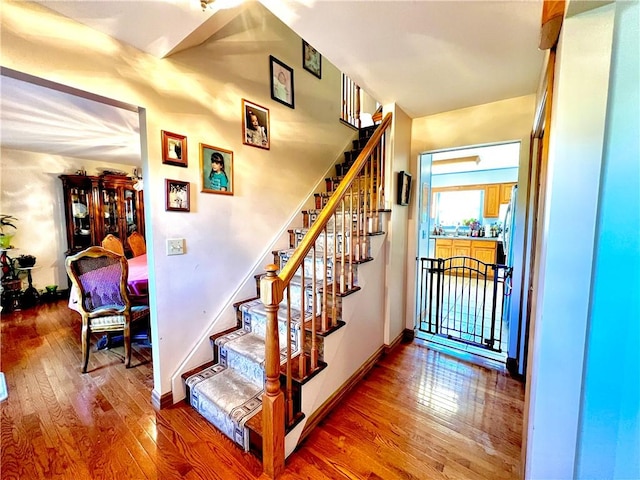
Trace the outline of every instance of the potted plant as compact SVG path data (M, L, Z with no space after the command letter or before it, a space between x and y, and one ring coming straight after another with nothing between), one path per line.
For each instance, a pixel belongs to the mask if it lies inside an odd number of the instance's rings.
M17 221L17 218L10 215L0 214L0 248L5 249L10 248L10 244L13 237L17 228L14 223Z
M32 255L21 255L17 257L17 261L20 267L25 268L29 268L34 266L36 262L36 257Z

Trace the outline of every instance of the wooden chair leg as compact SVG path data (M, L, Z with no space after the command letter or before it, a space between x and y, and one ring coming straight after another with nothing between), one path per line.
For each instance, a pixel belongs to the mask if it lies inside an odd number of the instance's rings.
M131 341L130 322L126 320L124 330L124 336L123 340L124 342L125 364L125 368L130 368L131 358Z
M83 324L81 335L82 351L83 364L82 369L82 373L86 373L87 371L89 357L90 345L90 332L89 328L87 324Z

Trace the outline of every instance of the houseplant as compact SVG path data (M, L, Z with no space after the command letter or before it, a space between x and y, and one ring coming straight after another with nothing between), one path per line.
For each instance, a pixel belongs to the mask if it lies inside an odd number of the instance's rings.
M36 262L36 257L32 255L20 255L16 259L20 267L25 268L29 268L34 266Z
M0 214L0 248L5 249L11 248L10 247L11 240L15 234L17 228L14 223L19 219L10 215Z

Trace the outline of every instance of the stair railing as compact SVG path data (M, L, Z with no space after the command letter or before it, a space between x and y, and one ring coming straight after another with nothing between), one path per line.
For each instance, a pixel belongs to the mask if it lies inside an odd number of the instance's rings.
M360 119L361 107L361 88L350 77L343 73L342 74L342 98L341 119L354 127L359 129L361 125Z
M384 181L387 135L393 116L388 113L340 183L279 274L275 264L268 265L260 286L261 299L265 306L267 317L265 341L265 391L262 402L263 471L269 478L276 478L284 469L284 448L285 428L295 423L292 390L293 375L301 379L318 369L318 350L316 337L318 330L326 331L338 325L337 306L339 298L357 289L354 264L368 260L370 251L369 234L381 233L380 212L384 210ZM296 273L301 279L300 297L301 325L299 338L292 340L291 315L292 295L290 285ZM280 348L278 327L279 305L286 298L286 330L287 346L284 355ZM310 331L311 345L309 358L304 354L305 326ZM316 289L319 272L322 277L322 302L319 309ZM307 277L310 277L311 299L306 298ZM322 271L318 272L318 255L322 258ZM281 383L281 373L285 373L284 392ZM310 272L305 271L307 262L311 264ZM292 343L297 346L297 351L293 351Z

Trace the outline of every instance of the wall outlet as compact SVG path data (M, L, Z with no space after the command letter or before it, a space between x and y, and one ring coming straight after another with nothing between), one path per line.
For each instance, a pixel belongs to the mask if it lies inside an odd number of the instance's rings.
M178 239L167 239L167 255L181 255L185 253L185 239L182 238Z

